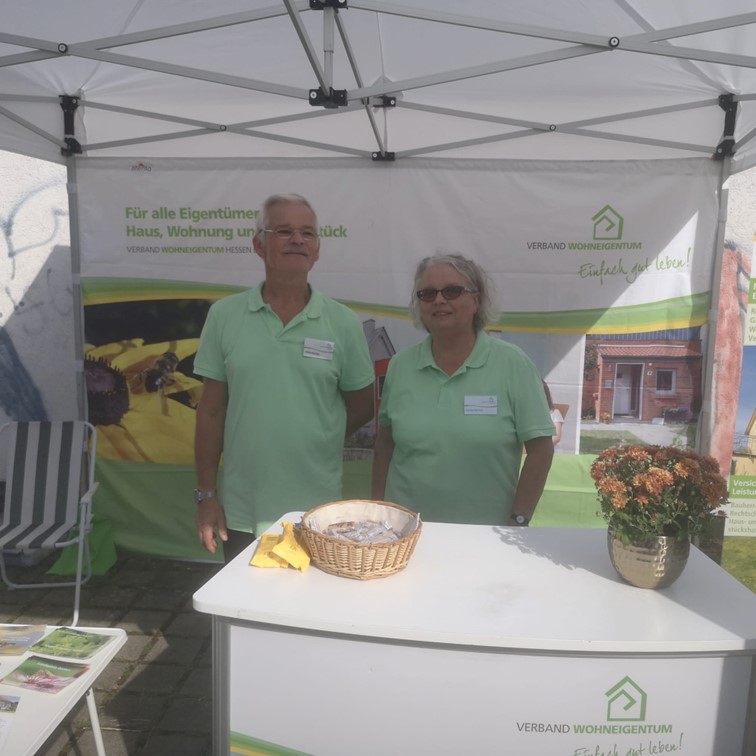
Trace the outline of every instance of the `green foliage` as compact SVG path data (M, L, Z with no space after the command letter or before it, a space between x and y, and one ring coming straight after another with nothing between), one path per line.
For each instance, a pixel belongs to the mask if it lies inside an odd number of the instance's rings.
M598 359L598 345L594 342L588 342L585 348L583 369L585 377L590 377L591 373L597 367Z
M682 424L690 422L692 419L692 414L689 407L684 406L682 407L666 407L662 409L662 416L663 414L665 424L670 423L677 423Z
M756 537L726 536L724 542L721 566L752 591L756 593Z

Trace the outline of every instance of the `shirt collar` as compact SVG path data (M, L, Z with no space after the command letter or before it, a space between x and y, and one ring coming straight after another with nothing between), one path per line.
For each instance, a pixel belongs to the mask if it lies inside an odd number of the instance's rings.
M470 368L476 368L481 367L486 363L491 347L491 337L487 335L484 331L480 331L477 335L475 344L470 354L461 367L460 371ZM431 338L429 335L421 345L418 357L418 369L423 369L428 367L432 367L438 369L433 358L431 344Z
M265 307L262 297L262 282L254 288L248 291L248 306L251 311L257 311Z
M321 315L323 306L323 294L310 285L310 298L302 313L306 318L316 318ZM259 284L248 292L248 308L252 311L258 311L265 308L267 304L263 301L262 292L263 283Z

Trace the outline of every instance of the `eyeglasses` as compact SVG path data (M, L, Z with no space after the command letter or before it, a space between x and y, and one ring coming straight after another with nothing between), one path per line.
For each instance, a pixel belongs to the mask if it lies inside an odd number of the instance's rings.
M444 299L448 301L457 299L464 293L476 294L476 290L457 285L449 285L440 289L432 288L425 288L417 291L416 295L419 300L427 303L434 302L440 292Z
M319 238L319 236L315 231L307 229L294 229L286 227L281 227L274 229L262 229L266 233L271 233L283 240L289 240L298 232L305 242L313 242Z

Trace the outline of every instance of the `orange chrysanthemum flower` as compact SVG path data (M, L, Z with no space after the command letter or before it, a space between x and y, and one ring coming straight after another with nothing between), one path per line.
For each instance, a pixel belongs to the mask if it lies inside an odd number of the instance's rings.
M669 535L683 538L701 533L712 516L721 513L721 508L727 501L727 483L720 474L717 461L691 451L670 447L634 445L615 447L602 451L591 466L591 475L595 482L602 514L611 529L619 536L634 539L657 535Z

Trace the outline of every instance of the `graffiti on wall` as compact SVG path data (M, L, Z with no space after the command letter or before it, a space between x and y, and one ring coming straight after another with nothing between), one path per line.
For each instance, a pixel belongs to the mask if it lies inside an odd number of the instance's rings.
M64 175L52 176L46 174L63 172L59 166L42 165L31 171L28 159L10 156L11 166L3 165L4 192L0 204L0 414L14 420L45 420L56 414L55 406L67 392L68 380L63 376L69 372L74 357L70 326L73 308L71 287L68 214Z

